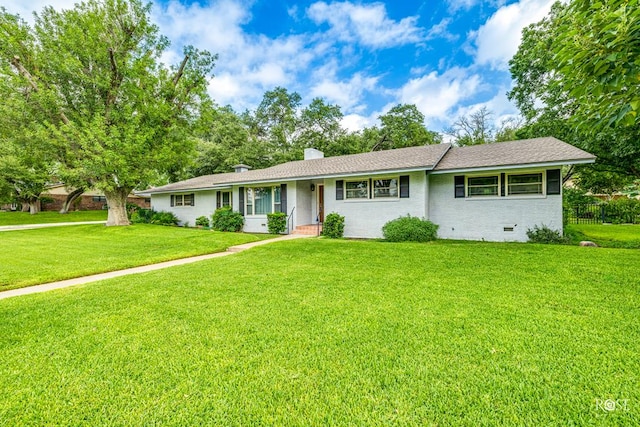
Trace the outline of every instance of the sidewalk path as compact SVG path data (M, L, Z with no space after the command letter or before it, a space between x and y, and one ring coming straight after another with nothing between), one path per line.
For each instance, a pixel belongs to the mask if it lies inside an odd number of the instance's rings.
M9 231L31 229L42 228L64 226L80 225L97 224L105 224L107 221L81 221L77 222L70 222L50 223L34 224L14 225L4 226L0 226L0 231Z
M11 297L36 293L78 285L116 277L152 271L175 266L187 264L200 261L234 254L254 247L278 241L289 240L299 238L314 237L306 235L285 235L277 238L258 241L235 246L229 247L226 252L221 252L197 256L148 265L87 276L44 284L0 292L0 300Z

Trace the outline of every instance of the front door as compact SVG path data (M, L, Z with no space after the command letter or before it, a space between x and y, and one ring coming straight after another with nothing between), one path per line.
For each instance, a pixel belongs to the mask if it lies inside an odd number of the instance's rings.
M318 185L318 219L320 223L324 223L324 185Z

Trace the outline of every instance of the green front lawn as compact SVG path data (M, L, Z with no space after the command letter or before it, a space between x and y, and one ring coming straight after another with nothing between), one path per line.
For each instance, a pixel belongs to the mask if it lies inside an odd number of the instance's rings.
M271 244L225 258L72 288L0 301L0 425L329 425L504 426L597 425L635 426L640 424L640 279L637 273L640 251L545 245L442 242L419 244L304 239ZM607 399L615 403L613 412L604 410Z
M573 241L588 240L593 241L600 246L607 247L614 247L636 249L640 249L640 225L622 224L623 225L603 224L571 224L566 227L566 231Z
M31 224L57 223L66 222L101 221L107 221L107 210L96 210L94 211L76 211L65 214L61 214L49 211L45 212L40 212L34 215L32 215L27 212L0 212L0 226Z
M126 227L107 227L103 225L81 225L28 230L0 232L0 291L93 274L199 255L223 251L230 246L246 243L272 237L268 235L256 235L237 233L222 233L196 229L139 224Z

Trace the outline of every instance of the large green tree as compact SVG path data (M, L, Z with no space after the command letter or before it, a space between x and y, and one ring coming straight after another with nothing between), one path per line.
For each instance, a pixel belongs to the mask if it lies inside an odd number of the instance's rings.
M257 108L253 117L254 121L253 126L256 132L257 137L268 145L274 163L279 163L283 161L291 160L291 153L295 146L295 142L297 135L299 120L299 111L301 104L301 96L296 92L289 92L285 87L276 87L275 89L265 92L263 99Z
M167 68L159 60L170 44L150 20L150 4L144 4L139 0L90 0L76 4L73 9L58 11L48 6L36 16L33 27L3 10L0 14L2 85L24 97L27 111L35 120L15 124L15 132L27 131L44 135L56 149L60 177L71 183L88 183L105 193L109 207L107 225L125 225L129 223L126 213L126 197L135 188L143 187L160 175L174 176L186 167L194 145L187 132L206 99L207 78L214 66L215 56L189 47L185 48L184 60L178 65Z
M545 129L547 134L553 134L595 154L599 158L595 166L603 172L640 177L640 75L640 9L637 0L593 2L582 0L574 0L568 3L556 3L547 17L523 30L522 41L516 54L509 63L515 85L509 96L518 106L527 121L529 129Z
M378 117L381 123L379 135L379 138L370 149L373 151L414 146L435 144L441 142L441 138L439 134L428 130L424 124L425 117L414 104L398 104L390 109L388 112Z
M339 106L326 103L322 98L314 98L310 104L301 111L299 122L299 131L296 140L297 151L300 152L305 148L315 148L322 151L329 156L335 155L334 151L340 151L339 143L346 134L346 130L341 126L341 122L343 115Z
M251 125L250 115L237 115L230 106L221 107L213 105L204 108L197 124L195 134L197 138L196 150L197 154L193 163L189 170L189 176L195 176L233 171L233 166L243 163L255 168L271 167L269 151L269 146L262 140L256 137L255 130Z

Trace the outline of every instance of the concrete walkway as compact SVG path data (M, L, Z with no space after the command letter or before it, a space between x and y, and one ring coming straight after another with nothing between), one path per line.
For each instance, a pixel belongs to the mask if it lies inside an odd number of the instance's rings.
M45 228L51 227L68 226L77 225L100 224L106 224L106 221L81 221L79 222L68 222L52 223L32 224L16 225L4 226L0 226L0 231L10 231L30 229Z
M60 281L0 292L0 300L11 297L49 291L92 282L128 275L152 271L175 266L187 264L204 260L231 255L251 248L279 241L288 240L299 238L313 237L314 236L292 234L270 239L229 247L226 252L221 252L197 256L148 265L87 276Z

